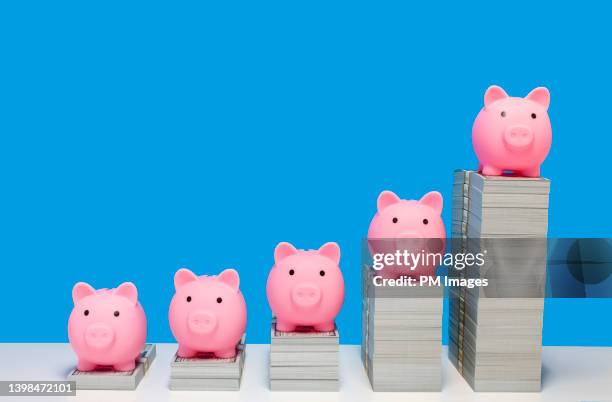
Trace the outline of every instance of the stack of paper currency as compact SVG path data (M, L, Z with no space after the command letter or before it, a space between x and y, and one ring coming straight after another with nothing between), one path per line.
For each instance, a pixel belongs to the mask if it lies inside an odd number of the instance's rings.
M191 358L184 358L180 357L175 354L171 364L171 373L169 385L170 390L177 391L236 391L240 389L242 374L246 355L245 354L244 336L237 348L237 353L235 357L231 358L218 358L213 355L201 355Z
M270 362L269 371L270 385L271 391L339 391L339 334L337 328L333 331L327 332L317 332L310 329L300 328L295 332L284 332L276 331L273 320L271 331Z
M156 347L152 344L147 344L143 350L134 371L115 371L111 369L103 369L92 371L81 371L74 369L68 376L67 381L75 381L77 390L135 390L148 370L156 356Z
M373 279L377 272L365 265L363 271L362 360L374 391L441 391L441 334L443 299L442 287L438 286L394 287L374 286Z
M453 190L453 210L452 233L471 238L546 237L548 226L548 213L550 181L544 178L535 178L496 176L484 176L476 172L466 171L455 171L455 180Z
M550 180L541 178L503 177L486 177L472 171L456 171L453 194L452 251L456 253L484 253L484 264L459 270L450 267L449 278L479 278L488 280L488 285L474 288L460 287L449 287L449 358L475 391L539 391L541 387L541 351L544 288L546 268L546 245Z

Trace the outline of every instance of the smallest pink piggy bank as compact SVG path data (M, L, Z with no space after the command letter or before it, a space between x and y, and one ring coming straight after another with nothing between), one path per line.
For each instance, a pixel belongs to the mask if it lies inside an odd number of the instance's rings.
M283 242L277 245L274 254L275 263L269 274L267 284L267 295L270 307L276 317L276 330L284 332L295 331L297 326L305 326L312 327L317 331L331 331L335 329L334 321L343 303L344 297L344 283L342 274L339 267L340 251L338 244L332 242L324 244L317 250L299 250L289 243Z
M552 141L552 132L550 120L547 112L550 101L549 91L545 87L540 87L533 90L524 98L516 97L509 97L500 86L492 86L487 89L484 98L484 106L474 121L472 132L473 147L479 161L479 171L485 175L500 176L506 171L528 177L540 177L540 166L548 155Z
M211 353L220 358L230 358L236 356L236 348L245 331L247 319L247 313L245 300L239 289L240 278L236 270L226 269L217 276L196 275L188 269L183 268L177 271L174 278L176 292L171 302L169 310L169 321L172 332L178 343L178 357L193 357L200 353Z
M85 371L92 371L100 366L111 367L118 371L129 371L134 369L138 358L145 345L147 330L147 323L144 311L138 300L138 293L136 287L130 282L123 283L115 289L104 289L96 290L86 283L80 282L74 286L72 293L74 304L68 323L68 335L71 346L78 357L78 370Z

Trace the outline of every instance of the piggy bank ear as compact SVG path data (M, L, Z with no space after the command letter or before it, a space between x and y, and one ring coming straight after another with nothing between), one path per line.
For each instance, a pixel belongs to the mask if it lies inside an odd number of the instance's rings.
M187 283L192 281L196 281L198 278L193 272L188 269L184 268L181 268L175 273L174 280L175 289L177 290L181 287Z
M484 97L484 103L485 107L489 106L491 104L496 101L501 99L508 98L508 96L506 92L500 87L495 85L491 85L486 91Z
M218 280L228 285L235 290L238 290L239 288L240 279L237 271L233 269L227 269L223 271L218 275L217 280Z
M539 87L534 89L527 95L526 99L531 100L542 105L546 109L548 109L550 102L550 93L546 87Z
M318 254L322 255L329 258L337 264L339 264L340 258L340 249L338 244L334 242L328 242L321 246L318 251Z
M133 283L129 282L124 282L117 287L114 291L114 295L120 296L125 298L129 300L134 304L136 304L138 300L138 292L136 287Z
M401 200L396 194L391 191L386 190L382 192L381 192L377 200L377 208L379 212L380 212L389 206L396 203L400 202Z
M441 214L443 206L443 199L440 193L436 191L431 191L423 196L419 201L420 204L429 206L435 210L439 214Z
M297 250L294 246L287 242L282 242L277 245L275 249L274 254L275 263L278 263L283 259L291 255L297 254Z
M87 296L91 295L95 293L95 289L90 285L84 282L80 282L74 285L72 292L72 296L74 304L75 304L82 299Z

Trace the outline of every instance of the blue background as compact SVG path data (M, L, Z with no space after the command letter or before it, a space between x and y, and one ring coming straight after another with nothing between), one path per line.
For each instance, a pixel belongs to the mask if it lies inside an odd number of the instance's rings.
M450 228L450 200L453 169L477 167L471 144L471 126L489 84L501 84L511 95L524 96L534 87L545 84L552 92L553 148L541 172L553 180L549 214L551 236L612 236L610 157L611 30L608 5L521 2L394 4L283 2L265 4L224 2L223 6L116 2L21 2L0 5L0 243L3 319L0 342L65 341L72 285L81 279L97 287L110 287L128 279L136 283L149 319L149 338L153 341L173 341L167 322L167 307L173 292L173 271L185 265L200 273L215 273L226 267L238 268L249 309L248 341L267 343L270 313L265 296L265 282L276 243L287 240L302 248L313 248L332 240L340 243L348 297L338 320L344 344L360 342L359 245L374 211L378 192L390 188L407 199L437 188L446 198L445 221ZM548 300L543 338L546 345L612 345L610 300Z

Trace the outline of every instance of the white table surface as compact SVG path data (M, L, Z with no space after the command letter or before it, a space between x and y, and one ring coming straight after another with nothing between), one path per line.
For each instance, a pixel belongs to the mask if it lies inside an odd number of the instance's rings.
M484 402L507 401L612 401L612 348L568 347L545 347L543 353L543 389L541 393L474 393L446 357L446 347L443 351L443 392L427 393L376 393L372 391L361 362L359 346L341 346L340 361L340 391L331 393L295 392L270 392L268 386L268 361L269 345L249 344L240 392L199 392L169 391L167 386L171 359L176 349L176 344L157 344L157 357L136 391L77 391L77 397L0 397L1 400L40 401L47 399L58 402L94 401L113 402L136 401L209 401L213 402L240 401L258 402L263 401L313 402L342 401L356 402L365 401L454 401L480 401ZM6 344L0 344L0 380L9 381L48 380L64 380L75 363L75 357L68 344Z

